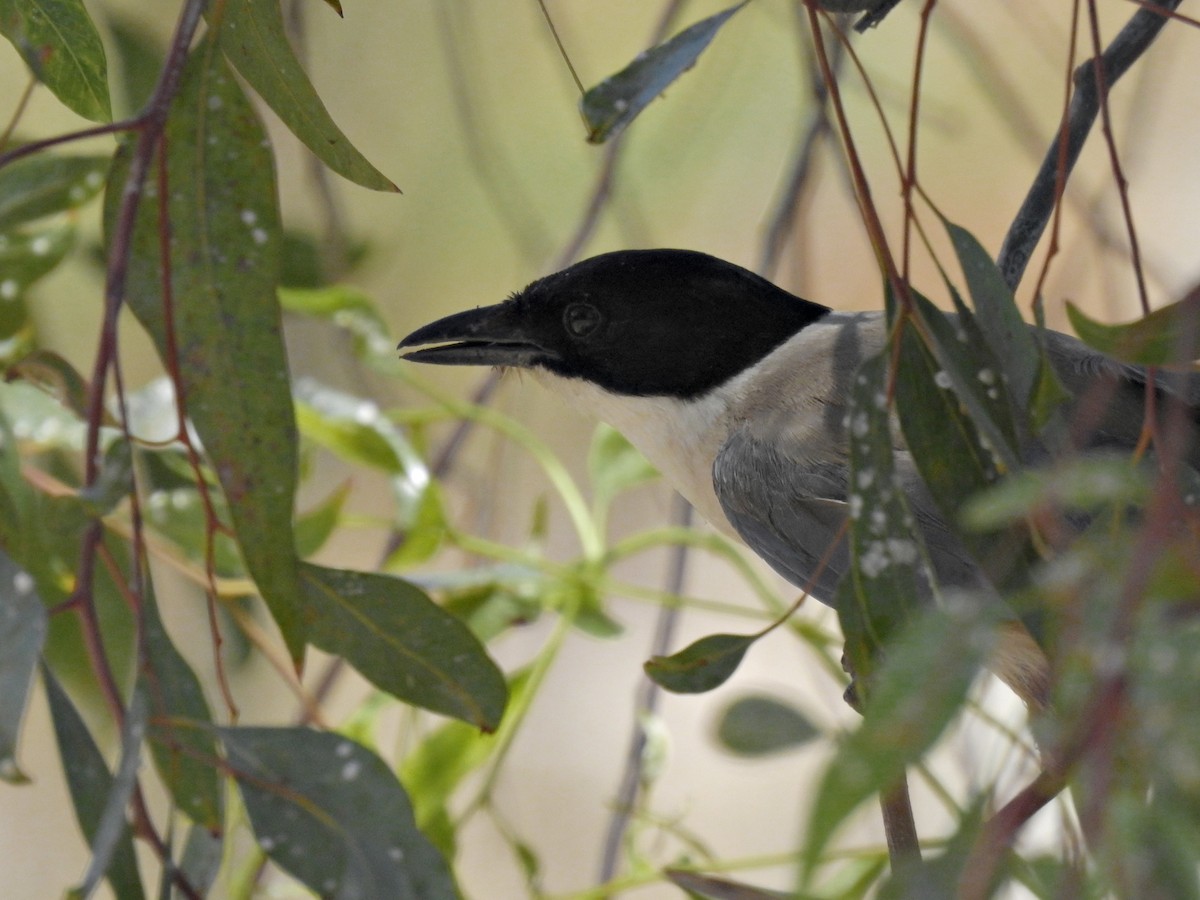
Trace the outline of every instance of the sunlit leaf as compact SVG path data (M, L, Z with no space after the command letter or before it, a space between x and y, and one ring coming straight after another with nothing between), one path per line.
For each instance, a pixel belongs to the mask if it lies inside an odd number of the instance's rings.
M199 678L173 644L164 627L153 595L148 590L143 598L143 633L145 656L140 682L150 710L150 749L156 767L176 806L198 825L215 834L221 829L223 816L223 785L218 773L218 758L213 733L204 726L212 721Z
M709 691L723 684L736 670L749 647L760 635L713 634L702 638L671 656L654 656L643 665L647 675L656 683L666 689L678 693L699 693Z
M0 234L0 305L6 309L18 301L32 284L57 267L74 244L75 228L71 223L61 223L37 230L19 231ZM0 335L9 336L15 330L10 327L0 327Z
M459 718L489 732L497 727L506 703L507 690L503 676L477 640L460 620L443 610L412 584L393 577L301 564L305 601L311 612L310 639L316 647L341 656L378 687L411 704Z
M107 156L71 156L43 153L20 159L0 169L0 233L9 231L15 227L57 213L76 208L98 194L104 183L111 161Z
M346 737L302 728L223 728L218 731L226 749L229 767L238 784L260 846L278 865L323 897L395 898L401 900L453 900L459 896L445 861L417 828L406 793L380 757Z
M208 39L193 50L164 131L170 197L157 198L151 184L140 208L133 237L127 289L128 304L153 338L161 356L169 360L172 341L177 349L178 372L187 412L220 479L245 564L279 626L294 661L302 658L305 633L292 522L297 473L297 439L276 290L279 261L279 214L271 150L256 112ZM171 231L171 323L164 319L159 213L164 204ZM115 166L107 197L107 228L110 239L128 167L127 149Z
M111 121L111 109L108 91L106 62L103 44L82 0L0 0L0 32L13 43L33 72L66 106L85 118L95 121Z
M48 699L56 737L77 820L90 845L95 840L108 799L114 790L115 780L94 740L72 702L48 668L42 667L42 676ZM126 828L116 844L106 874L117 896L121 898L143 898L143 893L131 836Z
M32 677L47 633L47 618L45 608L36 591L33 578L13 562L7 554L0 550L0 779L15 784L29 781L16 762L16 753L21 723L28 699Z
M580 108L587 130L588 142L601 143L620 132L653 100L681 75L692 67L726 21L747 4L743 2L694 24L665 42L641 54L625 68L588 90L581 99Z
M221 46L230 62L295 135L332 170L355 183L374 190L399 191L398 187L375 168L351 143L334 122L292 50L286 32L278 0L228 0L223 7Z
M1142 318L1126 324L1116 325L1103 324L1089 317L1073 303L1066 303L1068 316L1076 333L1089 346L1115 358L1132 363L1146 365L1188 364L1200 357L1200 289L1177 302L1153 311Z
M297 517L295 532L298 556L306 558L317 552L331 536L341 520L343 506L350 493L351 483L347 481L337 487L323 500Z

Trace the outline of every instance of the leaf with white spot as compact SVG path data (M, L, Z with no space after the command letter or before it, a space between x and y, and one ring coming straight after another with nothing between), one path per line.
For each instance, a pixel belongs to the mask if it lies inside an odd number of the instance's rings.
M43 604L36 591L33 577L16 565L6 553L0 550L0 778L10 783L21 783L29 781L16 762L16 747L34 670L46 637L47 617Z
M274 862L323 897L392 900L452 900L459 896L446 862L416 826L408 796L386 764L367 748L343 736L300 728L235 728L219 728L232 776L237 780L257 841Z
M225 493L231 521L245 564L282 633L294 662L302 659L306 631L292 525L298 465L297 435L276 289L280 263L281 233L273 154L261 120L209 37L192 51L166 125L164 143L169 196L154 196L155 178L151 178L135 224L128 273L127 302L166 360L175 349L186 410ZM106 230L110 241L128 171L128 152L121 152L111 174L106 200ZM171 321L165 317L161 232L169 221Z
M0 233L44 217L76 208L97 195L103 186L111 161L110 157L61 155L45 153L18 160L0 169Z
M895 443L891 430L888 390L889 355L887 351L862 363L854 377L848 405L847 439L850 447L850 541L853 565L837 590L836 607L846 641L845 647L861 692L865 694L882 648L916 611L932 586L924 547L906 499L905 487L895 471Z

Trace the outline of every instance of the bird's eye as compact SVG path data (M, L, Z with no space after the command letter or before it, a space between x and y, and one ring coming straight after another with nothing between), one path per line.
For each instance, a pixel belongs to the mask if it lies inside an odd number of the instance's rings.
M568 305L564 311L563 318L565 328L571 336L579 338L585 337L595 331L601 322L602 316L599 310L590 304L582 302L576 302Z

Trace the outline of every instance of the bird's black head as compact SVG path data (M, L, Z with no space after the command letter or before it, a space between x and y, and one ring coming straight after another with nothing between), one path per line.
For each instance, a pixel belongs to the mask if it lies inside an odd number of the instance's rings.
M699 396L754 364L808 324L825 315L829 309L796 297L745 269L699 252L661 249L613 252L592 258L537 281L502 304L459 313L420 328L400 342L400 349L438 343L403 355L407 360L442 364L541 367L562 376L585 379L613 392L629 395L664 395L686 399Z

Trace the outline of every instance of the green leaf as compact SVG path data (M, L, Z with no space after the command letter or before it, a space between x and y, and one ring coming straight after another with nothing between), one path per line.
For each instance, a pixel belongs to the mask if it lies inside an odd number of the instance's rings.
M847 416L847 434L850 446L850 542L853 564L837 591L836 606L845 639L846 652L861 691L868 686L880 652L922 604L922 586L932 585L923 543L905 499L904 486L895 470L895 442L891 432L887 385L890 354L886 351L861 363L850 392Z
M208 39L193 49L165 128L168 197L156 197L152 183L139 210L132 242L126 300L166 361L174 341L186 411L220 480L246 567L279 626L294 662L302 659L305 633L292 522L297 476L297 437L276 290L279 262L280 227L273 158L263 127L250 103ZM164 317L159 212L164 206L170 229L172 318L169 327ZM106 216L110 240L128 169L128 152L121 152L109 182Z
M668 870L664 874L670 882L686 892L688 897L700 900L785 900L796 895L756 887L746 883L684 870Z
M963 228L943 219L968 285L979 324L1007 380L1007 385L1022 408L1026 407L1032 396L1042 354L1032 332L1021 316L1012 293L992 258L972 235Z
M121 754L117 769L94 832L90 837L93 855L80 886L69 893L82 897L90 897L114 862L115 856L129 840L130 835L125 815L136 787L141 755L141 746L145 734L147 706L144 697L135 690L126 708L121 730Z
M718 723L717 738L726 749L741 756L762 756L800 746L820 736L820 732L800 710L776 698L764 695L751 695L739 699L725 708Z
M1085 458L1070 458L1047 468L1025 470L971 498L963 510L963 522L966 527L981 530L991 530L1022 521L1042 510L1051 509L1070 511L1094 512L1108 506L1138 504L1146 501L1152 480L1151 472L1136 466L1126 457L1093 456Z
M867 798L894 784L908 765L918 760L931 746L963 704L973 680L993 644L996 625L995 603L979 602L959 594L946 608L928 608L888 644L888 651L871 682L861 726L842 741L822 779L810 815L804 859L809 870L819 862L822 851L839 824Z
M50 215L79 207L97 194L103 186L111 161L110 157L92 156L69 156L43 153L18 160L0 169L0 232L7 232L15 227Z
M667 690L678 693L702 693L716 688L729 679L739 666L746 651L760 635L714 634L701 638L682 650L669 656L655 656L644 664L644 670L653 681Z
M47 667L42 666L42 674L66 779L79 825L90 845L95 840L107 801L114 788L114 779L90 733L70 699ZM116 895L121 898L143 898L143 893L131 836L127 827L116 843L106 875Z
M199 678L174 646L163 625L153 593L148 589L143 596L143 634L145 653L140 686L150 708L150 749L157 770L176 806L194 822L214 834L219 833L223 820L223 784L219 776L216 743L210 728L212 720Z
M28 287L54 269L63 259L74 244L76 230L71 223L61 223L52 226L29 232L20 231L0 234L0 303L7 305L20 298ZM6 328L1 332L6 336L13 334L12 329Z
M344 460L363 467L377 469L390 474L402 474L403 468L395 450L378 428L350 415L329 414L299 399L296 403L296 418L301 434L335 453ZM371 417L379 418L378 406L364 399L360 405Z
M312 508L298 516L295 529L298 556L306 558L316 553L326 542L332 534L341 520L343 507L350 493L351 482L346 481L332 491L327 497Z
M133 491L133 464L132 455L129 445L126 441L118 439L111 442L105 451L98 477L92 484L80 488L77 496L89 515L99 518L109 513Z
M610 426L602 424L596 427L588 457L588 467L598 505L605 506L619 493L654 479L658 475L657 471L641 453L619 432Z
M503 676L466 625L431 601L423 592L408 582L382 575L333 569L301 563L302 584L305 600L312 614L310 640L315 646L342 657L379 688L411 704L459 718L487 731L496 729L506 703L507 690Z
M417 828L407 795L385 763L368 749L344 737L302 728L223 728L218 730L261 848L281 867L324 898L395 898L399 900L452 900L459 897L446 862Z
M400 780L408 787L418 825L448 857L453 854L455 838L449 807L451 797L464 780L488 761L497 747L497 736L480 731L462 722L448 722L430 733L405 759L400 769ZM531 682L528 668L514 676L509 685L511 701L515 708L523 708Z
M399 192L399 188L375 168L350 142L334 122L292 50L287 37L278 0L227 0L222 21L215 24L221 29L221 48L231 63L298 139L331 169L349 180L369 189Z
M59 405L75 414L77 418L84 419L87 415L87 383L70 362L55 352L43 349L37 349L14 364L7 371L9 380L21 379L33 385L56 400ZM104 424L115 424L106 416Z
M681 75L692 67L726 21L747 4L747 0L690 26L672 38L640 55L626 67L588 90L581 99L580 108L587 130L587 140L592 143L602 143L622 130L653 100Z
M0 32L11 41L36 76L68 107L83 117L95 121L106 122L112 119L107 83L106 60L102 41L81 0L0 0Z
M1073 303L1066 303L1068 316L1075 331L1084 342L1095 349L1122 361L1143 365L1186 365L1200 357L1200 291L1196 291L1179 301L1156 310L1136 321L1119 325L1107 325L1090 318Z
M28 700L30 684L47 634L47 615L32 578L5 553L0 550L0 778L14 785L29 781L17 764L16 753L21 723Z

